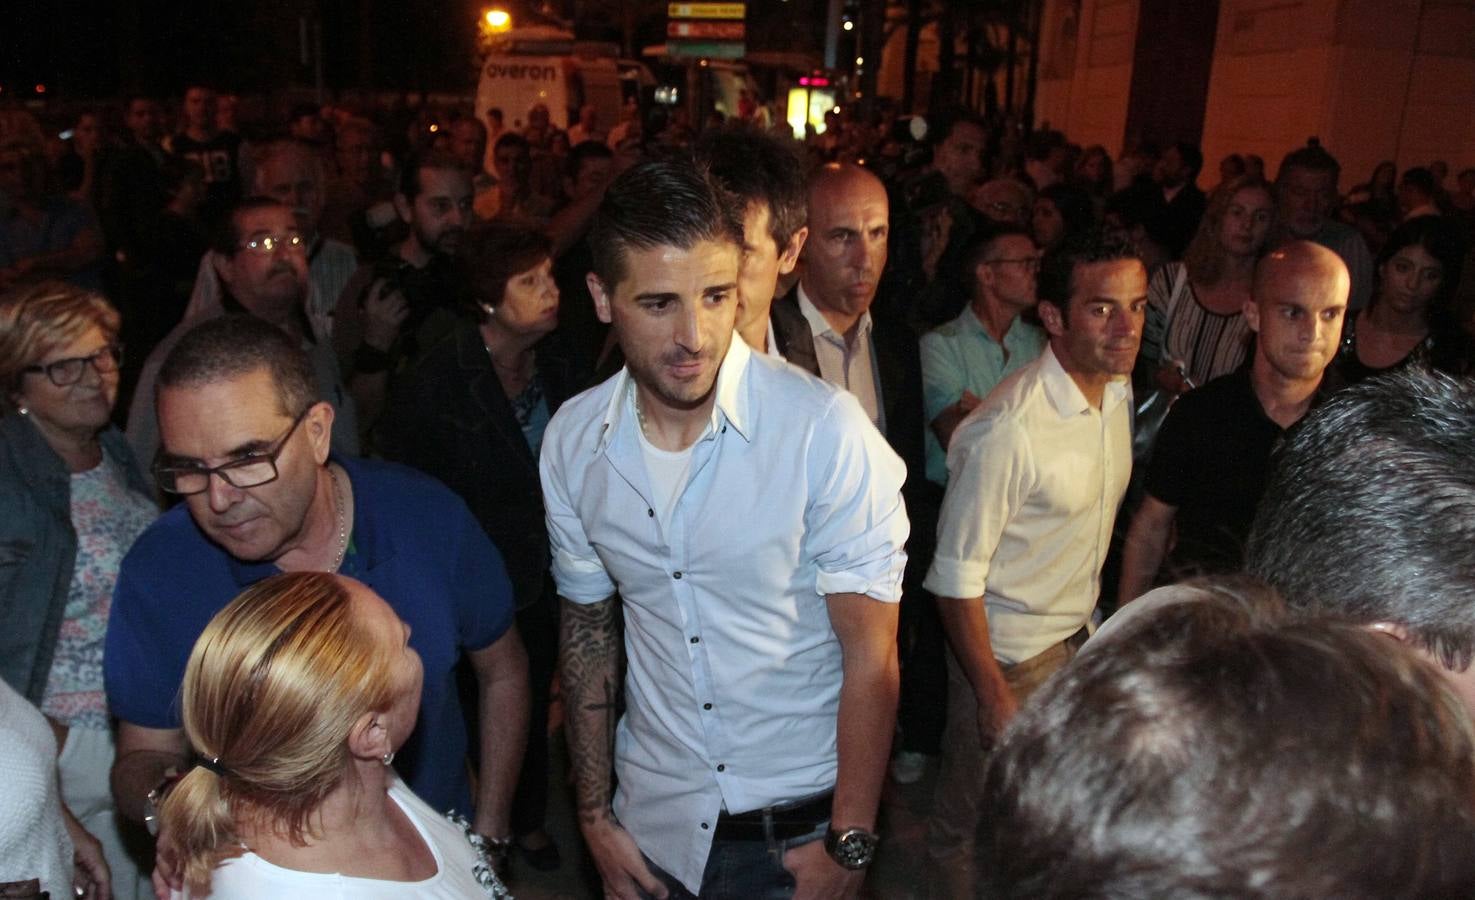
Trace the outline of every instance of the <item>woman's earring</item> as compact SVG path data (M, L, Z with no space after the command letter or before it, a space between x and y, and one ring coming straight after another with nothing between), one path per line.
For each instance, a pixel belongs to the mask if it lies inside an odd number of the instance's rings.
M381 758L383 765L388 766L392 764L395 754L392 750L383 755Z

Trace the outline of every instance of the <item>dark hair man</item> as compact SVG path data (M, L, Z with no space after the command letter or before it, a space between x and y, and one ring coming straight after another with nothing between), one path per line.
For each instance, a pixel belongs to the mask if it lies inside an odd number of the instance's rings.
M1157 162L1153 172L1153 197L1159 201L1165 216L1169 250L1175 258L1181 257L1197 229L1207 205L1206 196L1196 183L1203 164L1202 152L1196 145L1188 142L1179 142L1169 146Z
M181 116L182 129L170 139L168 148L172 153L195 160L205 172L207 198L202 217L208 221L224 211L225 207L241 197L242 187L239 159L241 139L235 132L217 130L216 121L217 96L214 89L195 83L187 88L182 101Z
M698 158L707 165L712 174L742 205L744 233L738 292L737 332L755 351L779 354L769 313L782 278L794 270L808 234L805 183L800 161L788 141L750 128L719 131L703 137L697 148Z
M1280 164L1275 183L1279 214L1280 240L1309 240L1326 247L1341 257L1348 269L1351 281L1349 313L1365 308L1370 299L1375 277L1373 261L1365 240L1355 228L1338 220L1333 214L1339 200L1338 187L1340 168L1338 161L1313 138L1308 144L1287 154Z
M609 896L853 896L874 850L876 814L897 699L896 622L908 521L899 493L905 472L852 396L734 340L742 220L707 175L689 163L652 162L634 167L611 183L592 228L594 263L588 282L601 318L609 323L627 362L620 374L564 404L545 432L541 472L562 615L561 659L580 824ZM616 725L615 698L623 693L628 707ZM611 807L611 769L619 778Z
M157 409L162 447L154 470L161 489L184 499L140 537L121 564L106 641L105 672L110 709L121 719L112 785L120 811L140 821L172 783L167 770L191 764L175 701L190 651L206 622L246 586L281 571L328 571L359 578L374 588L410 627L409 641L425 663L420 719L395 763L415 792L440 811L472 809L465 763L468 745L452 670L464 650L475 671L483 716L479 739L483 771L475 802L475 829L494 841L510 840L509 808L523 750L527 710L526 658L513 621L511 590L501 558L461 500L433 479L403 467L330 454L333 407L319 400L311 364L286 332L254 317L226 316L195 327L175 344L159 373Z
M1429 168L1414 167L1405 171L1401 177L1397 189L1397 197L1401 214L1404 221L1423 216L1442 214L1438 203L1439 191L1436 178Z
M1040 326L1019 319L1022 313L1035 307L1040 253L1028 231L1018 226L1003 226L983 232L964 255L965 283L970 283L970 305L955 319L923 336L920 343L927 437L927 478L938 485L947 485L946 451L956 426L1003 379L1038 357L1047 340Z
M229 209L211 236L212 252L204 258L213 266L208 275L219 283L212 302L178 324L150 354L142 367L130 408L126 433L139 459L152 461L160 443L155 401L155 382L162 364L176 343L201 320L233 313L244 313L274 325L306 351L315 372L320 397L332 406L339 426L332 437L335 451L355 455L359 450L356 406L344 382L331 344L316 335L305 306L310 293L306 247L294 210L270 198L258 197L239 201Z
M1200 574L1238 571L1243 565L1243 547L1269 472L1272 447L1307 413L1318 396L1325 370L1337 355L1350 284L1344 263L1330 250L1305 240L1282 245L1258 263L1245 315L1256 336L1251 364L1188 393L1172 406L1153 449L1143 501L1134 516L1125 544L1119 598L1126 603L1150 589L1164 566L1168 581ZM1176 528L1177 539L1169 553L1169 538Z
M1470 721L1429 668L1409 653L1343 623L1278 624L1270 611L1254 611L1217 593L1161 607L1098 647L1096 637L1040 698L1021 713L989 764L984 791L983 868L991 897L1009 899L1273 897L1413 898L1469 896L1475 889L1475 763Z
M371 430L381 411L391 375L417 360L420 354L449 331L469 290L452 257L472 218L472 177L455 157L432 153L406 161L393 202L398 215L409 227L409 233L386 260L361 266L348 282L337 301L332 338L359 408L363 429Z
M1041 356L1006 379L954 431L948 454L949 485L942 506L936 553L924 584L936 597L950 644L948 706L941 771L929 824L928 856L937 896L974 896L974 836L980 817L980 760L1019 705L1072 656L1084 637L1099 591L1100 574L1131 468L1131 409L1128 377L1137 354L1146 308L1147 274L1131 245L1089 232L1068 238L1044 258L1038 285L1039 314L1049 337Z
M1278 452L1247 546L1246 569L1277 586L1294 608L1341 617L1404 641L1441 667L1468 706L1475 712L1475 480L1469 449L1475 445L1475 393L1468 382L1431 371L1407 369L1346 388L1308 415Z

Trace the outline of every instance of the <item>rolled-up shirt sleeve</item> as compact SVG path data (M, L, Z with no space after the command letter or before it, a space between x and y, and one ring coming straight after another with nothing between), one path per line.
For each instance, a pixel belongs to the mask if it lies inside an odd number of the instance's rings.
M557 453L545 444L540 461L540 473L552 559L552 573L559 595L575 603L590 604L604 600L614 593L615 585L590 542L570 498L568 475Z
M815 559L817 570L815 589L818 594L856 593L887 602L899 602L906 559L905 544L910 527L900 489L907 475L905 465L883 438L852 395L840 392L816 424L807 456L808 483L815 487L805 511L805 555Z
M941 509L935 555L923 586L938 597L971 598L983 596L991 561L1004 529L1027 495L1031 469L1028 436L1014 419L977 411L959 426L948 452L949 481Z

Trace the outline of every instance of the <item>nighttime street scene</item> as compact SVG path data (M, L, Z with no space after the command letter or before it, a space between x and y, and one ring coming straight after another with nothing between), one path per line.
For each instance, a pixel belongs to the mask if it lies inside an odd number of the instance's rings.
M1475 0L258 0L254 3L12 0L0 36L0 898L91 900L854 900L1274 900L1475 898Z

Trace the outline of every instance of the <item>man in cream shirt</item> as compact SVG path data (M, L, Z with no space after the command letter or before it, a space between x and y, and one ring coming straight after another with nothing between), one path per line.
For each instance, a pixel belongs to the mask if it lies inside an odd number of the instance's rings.
M978 762L1022 701L1070 658L1086 636L1118 506L1124 494L1131 469L1131 392L1127 381L1140 343L1147 290L1146 270L1131 246L1091 233L1071 239L1045 257L1038 282L1039 313L1049 338L1041 357L1003 382L958 426L948 452L949 485L942 508L936 553L924 585L936 595L949 640L949 705L942 764L928 837L934 897L973 897L973 845L983 767Z

